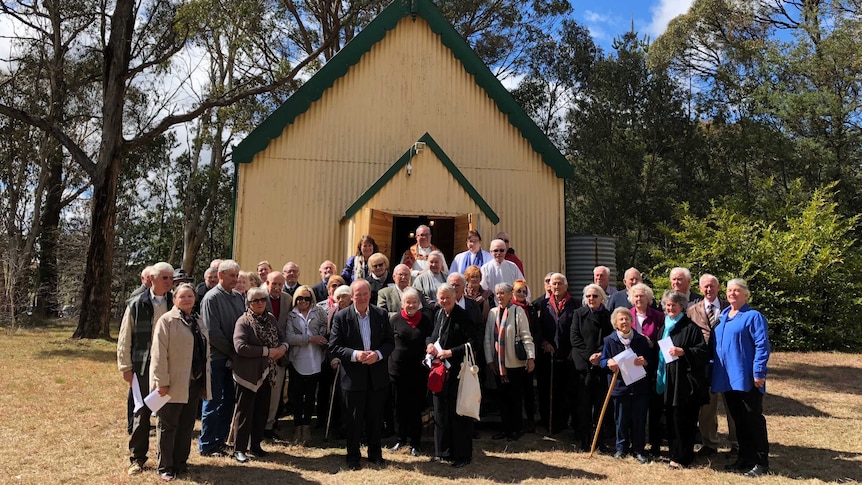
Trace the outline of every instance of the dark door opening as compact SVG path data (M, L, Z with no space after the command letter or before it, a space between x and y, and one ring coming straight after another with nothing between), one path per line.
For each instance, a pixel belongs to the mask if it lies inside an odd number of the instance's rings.
M463 251L459 245L456 253L455 230L455 218L447 217L438 217L420 216L416 217L406 216L394 216L391 246L392 250L391 266L398 264L404 252L416 243L415 236L415 229L423 223L431 228L432 244L444 253L448 266L457 253Z

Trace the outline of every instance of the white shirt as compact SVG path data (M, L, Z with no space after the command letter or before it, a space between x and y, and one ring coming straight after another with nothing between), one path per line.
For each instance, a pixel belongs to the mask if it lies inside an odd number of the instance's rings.
M319 345L309 342L305 345L296 345L292 346L291 362L298 373L302 375L313 375L320 372L324 357L324 349ZM298 316L305 334L310 337L313 335L308 324L308 317L304 316L296 307L291 311L294 315ZM311 308L308 313L309 318L312 314L313 310Z
M719 320L719 316L721 311L720 302L718 298L715 298L712 302L708 302L705 297L703 301L704 305L705 314L708 318L710 314L709 311L709 307L712 307L712 310L715 315L714 318L714 322L717 324ZM712 326L712 322L709 322L711 326Z
M481 287L494 293L496 284L503 283L513 285L515 280L524 278L523 274L515 264L507 260L503 260L499 265L493 258L490 262L484 264L481 269L482 276Z

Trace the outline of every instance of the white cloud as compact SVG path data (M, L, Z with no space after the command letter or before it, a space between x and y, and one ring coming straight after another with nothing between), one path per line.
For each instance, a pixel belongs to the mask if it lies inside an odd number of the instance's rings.
M670 21L674 18L687 12L694 0L658 0L658 4L649 7L652 14L652 19L650 24L647 28L647 32L653 39L664 33Z
M587 22L592 23L609 23L613 21L611 15L607 14L603 14L589 10L585 10L583 15L583 19Z

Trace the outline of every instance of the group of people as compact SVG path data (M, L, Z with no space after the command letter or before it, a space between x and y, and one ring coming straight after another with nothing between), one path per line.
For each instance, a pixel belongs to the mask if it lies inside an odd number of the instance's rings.
M422 225L415 232L416 240L390 273L389 261L372 238L364 235L340 275L331 260L319 265L320 280L312 286L299 283L299 266L289 261L280 272L263 260L253 272L244 272L233 260L215 260L196 289L186 273L162 262L143 270L141 287L129 297L118 340L118 366L130 388L128 400L130 475L142 473L147 457L151 411L135 397L155 393L169 399L157 412L158 472L165 482L187 471L192 432L201 400L201 431L198 446L201 456L230 456L240 464L268 454L261 446L265 439L278 437L279 416L293 414L294 442L304 446L310 439L314 415L317 427L333 427L346 441L348 470L361 469L360 444L367 443L367 461L384 465L382 438L393 433L397 439L389 451L422 455L423 415L430 401L433 412L434 447L431 459L458 468L471 464L475 419L457 414L460 367L469 352L480 368L483 416L496 407L502 423L492 439L513 441L541 426L550 434L572 428L576 447L589 451L594 434L617 459L630 455L643 464L660 453L663 438L668 440L671 468L683 468L694 462L696 434L701 433L701 455L718 451L716 404L722 396L729 411L730 440L739 457L729 468L755 477L768 471L768 444L762 406L769 349L766 319L747 305L748 289L743 279L727 282L727 302L718 298L719 280L708 274L700 278L701 295L690 290L691 276L686 268L675 268L670 275L672 289L663 294L659 308L636 268L626 270L623 291L612 288L608 267L597 267L580 303L570 296L567 278L559 272L545 275L543 293L534 300L506 233L499 233L485 252L479 231L469 230L466 247L448 266L444 254L431 244L430 228ZM647 377L631 384L615 376L620 368L614 357L629 349L636 354L633 365L645 367ZM613 395L612 412L600 427L602 406L608 391ZM431 386L430 369L446 378L438 386Z

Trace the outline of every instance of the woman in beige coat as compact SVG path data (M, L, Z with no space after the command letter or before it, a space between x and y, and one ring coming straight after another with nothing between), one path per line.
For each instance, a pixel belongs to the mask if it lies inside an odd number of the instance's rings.
M157 390L160 396L169 395L170 399L158 412L158 432L157 437L159 453L158 471L163 481L171 481L178 474L186 472L196 414L200 399L210 399L210 357L206 334L199 323L197 314L192 311L195 301L194 287L188 283L183 283L176 288L173 299L174 307L160 318L154 327L151 350L150 378L151 388Z
M500 283L495 286L495 295L498 306L490 310L486 323L484 347L486 359L490 370L496 378L499 390L502 430L491 439L517 440L522 434L523 418L523 382L527 373L534 370L535 351L527 315L522 308L512 303L513 287L507 283ZM516 351L516 345L518 341L522 342L526 355L519 358Z

